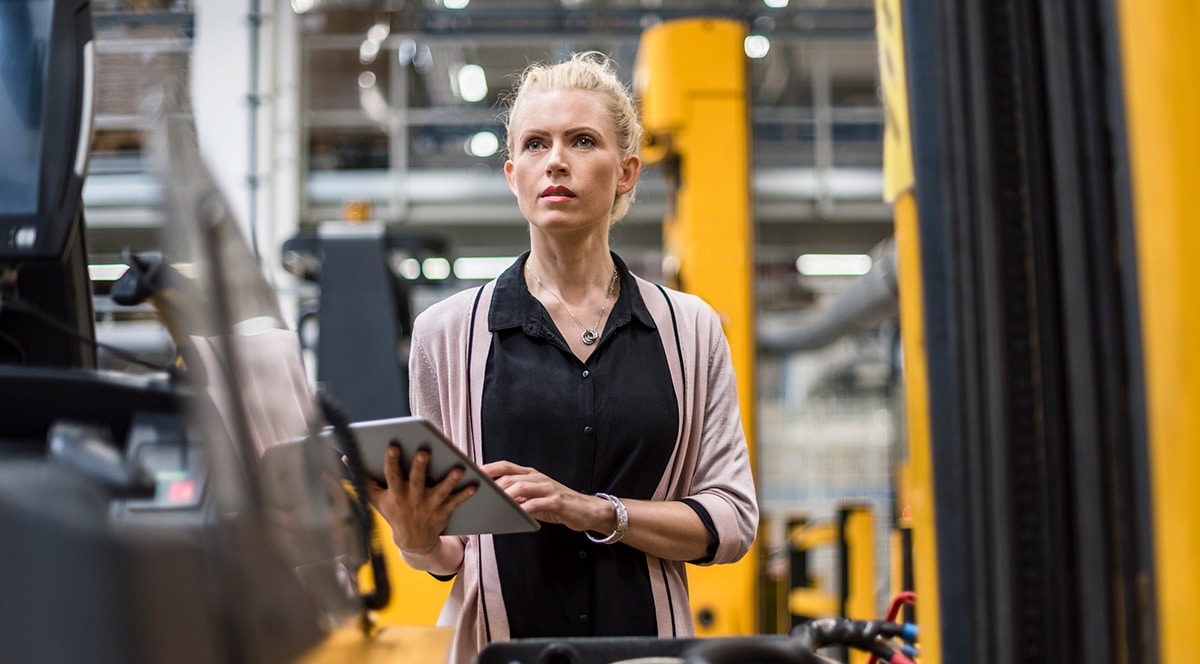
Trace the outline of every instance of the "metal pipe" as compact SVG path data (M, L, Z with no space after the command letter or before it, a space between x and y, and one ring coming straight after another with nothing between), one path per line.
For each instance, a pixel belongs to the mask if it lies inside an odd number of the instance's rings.
M759 325L758 348L762 353L777 354L816 349L832 343L848 333L875 325L898 314L898 294L896 276L896 255L894 245L889 239L879 258L869 272L844 291L836 296L828 306L801 321L800 325L781 330L778 326Z

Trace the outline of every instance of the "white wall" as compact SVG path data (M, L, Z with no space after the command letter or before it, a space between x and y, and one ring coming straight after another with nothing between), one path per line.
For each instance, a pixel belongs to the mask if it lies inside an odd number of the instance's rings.
M195 23L191 75L192 104L201 151L249 242L252 234L266 274L281 293L288 324L294 323L296 280L281 269L280 245L297 231L300 212L302 150L300 126L300 54L298 21L287 0L259 0L259 21L256 28L250 0L199 0L195 5ZM252 97L256 95L259 105L251 122Z

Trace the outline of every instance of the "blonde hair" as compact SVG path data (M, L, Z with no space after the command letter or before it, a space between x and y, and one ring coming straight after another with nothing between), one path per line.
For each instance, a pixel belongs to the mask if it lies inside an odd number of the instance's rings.
M574 53L569 60L557 64L533 63L524 70L514 87L514 92L508 99L508 109L503 121L507 135L506 147L510 156L513 152L512 121L530 94L576 89L594 92L600 96L616 131L618 145L624 159L638 154L643 132L630 92L616 75L613 61L605 54L595 51ZM610 224L624 217L634 199L635 188L625 194L616 196L610 216Z

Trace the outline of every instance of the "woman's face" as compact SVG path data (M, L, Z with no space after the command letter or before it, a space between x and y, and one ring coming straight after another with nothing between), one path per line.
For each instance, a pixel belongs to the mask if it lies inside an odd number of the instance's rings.
M608 228L615 196L629 192L636 184L641 162L636 156L623 156L617 140L616 131L600 96L596 93L584 90L572 89L535 93L525 99L510 123L512 142L511 158L505 164L506 178L524 216L534 227L545 231L582 229L592 227Z

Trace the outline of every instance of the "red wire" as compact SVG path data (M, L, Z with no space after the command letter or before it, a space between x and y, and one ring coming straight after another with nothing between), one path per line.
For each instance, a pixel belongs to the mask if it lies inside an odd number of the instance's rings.
M898 594L893 599L887 615L886 620L890 622L895 621L903 604L907 604L911 605L915 603L915 593L911 591L905 591Z
M911 591L904 591L897 594L892 600L886 618L887 622L894 622L901 608L904 604L915 605L915 593ZM902 654L897 652L891 657L890 664L914 664L911 659ZM877 656L873 654L868 658L868 664L877 664L878 660Z

